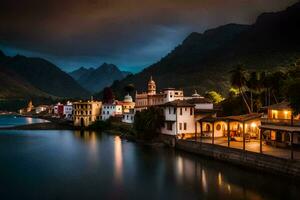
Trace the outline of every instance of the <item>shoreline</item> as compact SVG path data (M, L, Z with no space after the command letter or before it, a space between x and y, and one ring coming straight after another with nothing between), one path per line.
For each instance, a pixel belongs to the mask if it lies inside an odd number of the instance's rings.
M161 147L166 146L170 148L191 154L194 154L206 158L226 163L249 170L255 170L259 172L265 172L269 174L278 175L283 177L290 178L297 180L300 180L300 161L293 161L266 155L261 155L250 152L245 152L235 149L228 149L220 147L216 145L202 144L202 145L188 141L173 141L173 138L161 136L157 140L149 141L139 140L133 135L124 130L120 130L118 126L114 125L106 130L95 130L88 128L75 127L58 119L51 121L47 118L43 118L49 121L49 122L21 125L9 127L0 127L0 130L71 130L94 131L100 131L112 135L118 135L123 139L143 145L155 147Z

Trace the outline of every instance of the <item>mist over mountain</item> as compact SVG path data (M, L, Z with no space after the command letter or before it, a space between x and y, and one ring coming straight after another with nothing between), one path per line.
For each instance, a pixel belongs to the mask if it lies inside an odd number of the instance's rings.
M283 11L274 13L265 13L259 16L256 22L252 25L229 24L212 29L202 33L191 33L183 42L167 55L158 62L138 73L112 85L113 90L118 94L122 93L122 89L126 84L133 83L138 91L145 90L148 78L152 75L157 84L158 88L171 87L183 88L187 93L191 93L196 89L202 93L211 90L216 90L226 95L229 88L229 79L230 75L229 71L237 64L244 64L247 69L252 70L271 70L281 67L287 67L293 64L296 60L300 58L300 3L297 3Z
M96 68L86 68L82 67L69 73L74 79L78 81L79 84L87 90L91 91L92 92L97 92L101 90L105 87L109 86L116 80L121 80L131 73L130 72L122 71L116 66L112 64L103 63L102 65L95 69Z

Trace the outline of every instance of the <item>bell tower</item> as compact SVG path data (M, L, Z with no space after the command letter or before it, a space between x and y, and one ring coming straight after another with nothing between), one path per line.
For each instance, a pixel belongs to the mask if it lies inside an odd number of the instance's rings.
M156 93L156 85L152 78L152 76L151 76L149 81L148 84L148 95L155 95Z

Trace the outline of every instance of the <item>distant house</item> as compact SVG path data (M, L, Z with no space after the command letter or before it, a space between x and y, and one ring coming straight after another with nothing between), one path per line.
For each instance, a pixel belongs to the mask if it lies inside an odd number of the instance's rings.
M127 111L129 112L125 112L123 113L122 122L130 124L134 123L135 111L134 109L130 109L130 110Z
M68 102L64 105L63 110L63 115L65 118L70 120L71 118L72 120L73 112L73 104L70 102Z
M262 120L262 124L260 128L263 135L269 144L276 146L290 146L291 143L300 145L300 115L293 116L293 111L288 102L285 101L283 102L266 107L267 111L267 115Z
M106 103L102 105L102 107L101 120L105 121L111 117L121 116L119 117L121 117L123 113L122 112L122 103L117 101L112 102L114 103Z
M74 126L88 126L90 125L97 120L100 120L101 110L102 102L96 101L90 100L92 101L81 101L73 103L73 116Z
M134 103L132 98L128 93L124 98L123 103L122 101L122 105L123 113L122 122L131 124L134 123L135 109L134 111L135 105L135 101Z
M35 106L35 110L34 108L36 114L41 114L39 113L46 112L48 109L49 111L49 106L47 105L40 105L36 107Z
M150 80L148 82L148 88L147 92L137 93L136 92L135 102L136 100L135 109L136 111L140 111L148 108L148 107L161 105L167 102L173 101L176 100L183 100L184 94L183 95L183 90L177 90L173 88L166 88L162 90L162 92L157 93L156 88L156 84L154 80L150 76Z
M60 103L56 103L58 104L54 106L54 114L59 116L62 117L63 117L64 113L64 105L59 102Z

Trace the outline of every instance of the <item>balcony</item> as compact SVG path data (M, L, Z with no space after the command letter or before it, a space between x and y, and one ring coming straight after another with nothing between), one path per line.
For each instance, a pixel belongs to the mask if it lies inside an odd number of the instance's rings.
M286 126L291 126L291 119L274 119L266 118L262 118L261 121L262 125L271 125ZM295 126L300 127L300 120L298 119L294 119L293 122L293 126Z

